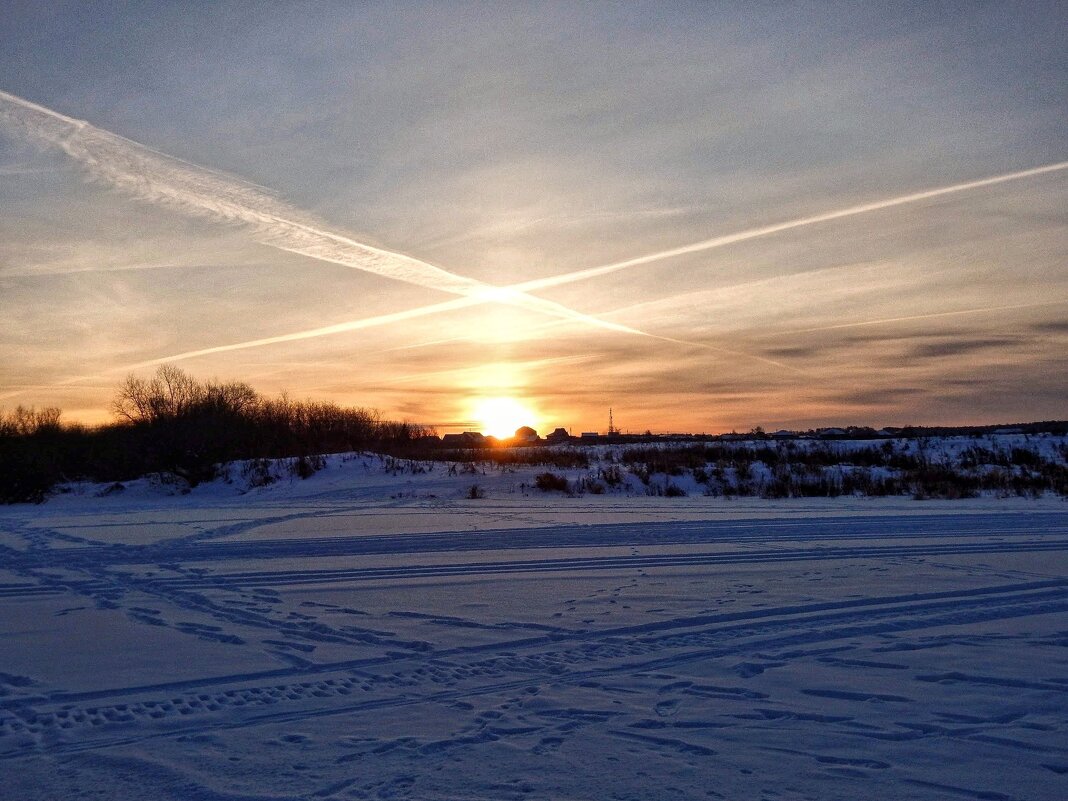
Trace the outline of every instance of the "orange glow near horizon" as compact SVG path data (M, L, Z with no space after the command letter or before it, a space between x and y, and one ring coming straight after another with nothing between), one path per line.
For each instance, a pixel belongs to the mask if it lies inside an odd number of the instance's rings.
M537 415L524 403L512 397L491 397L476 399L474 403L473 417L478 423L482 433L502 439L512 437L517 429L523 426L536 427Z

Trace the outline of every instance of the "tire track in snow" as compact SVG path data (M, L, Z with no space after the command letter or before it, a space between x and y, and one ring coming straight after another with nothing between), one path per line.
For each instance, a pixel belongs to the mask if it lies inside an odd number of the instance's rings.
M1068 533L1063 513L994 516L988 520L971 514L957 517L927 516L893 521L894 528L888 530L886 518L819 518L807 520L693 521L556 526L532 529L507 529L416 534L289 538L248 541L175 540L144 546L107 546L63 549L63 560L68 563L85 561L100 565L286 558L301 556L352 556L557 548L622 547L730 543L780 544L791 540L870 539L973 537L978 536L1051 536ZM0 565L34 566L56 564L54 551L12 552L0 554ZM240 533L285 519L299 519L299 515L233 525L232 531Z
M812 549L780 549L761 551L740 551L687 554L596 556L537 560L507 560L452 564L405 565L394 567L335 569L330 568L282 571L247 571L175 578L151 579L116 573L107 574L113 581L58 581L52 586L17 584L0 586L0 598L64 592L93 593L115 588L115 583L169 597L170 592L214 589L243 589L292 585L343 584L389 580L412 580L451 577L490 576L520 573L532 574L565 572L624 571L633 569L687 567L853 559L920 558L934 556L1068 551L1068 540L1026 540L1017 542L965 543L928 543L909 546L830 546ZM201 597L197 606L205 605Z
M909 558L946 555L1019 553L1042 551L1068 551L1068 540L1003 543L971 543L851 548L831 547L816 549L641 556L634 555L541 560L494 561L447 565L420 565L340 570L323 569L317 570L228 573L182 579L168 579L156 582L159 587L183 589L272 586L299 584L334 584L370 581L529 573L612 571L661 567L707 566L869 558Z

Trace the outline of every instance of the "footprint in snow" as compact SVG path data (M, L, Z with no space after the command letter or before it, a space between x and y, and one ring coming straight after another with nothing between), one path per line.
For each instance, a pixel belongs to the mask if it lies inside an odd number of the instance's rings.
M677 713L679 705L679 701L675 699L660 702L655 705L656 714L661 717L666 717L671 716Z

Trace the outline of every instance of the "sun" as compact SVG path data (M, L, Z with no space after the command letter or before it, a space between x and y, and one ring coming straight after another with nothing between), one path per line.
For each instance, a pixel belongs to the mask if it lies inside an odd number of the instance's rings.
M505 397L480 398L474 402L474 416L481 428L482 433L502 439L512 437L517 429L523 426L532 426L537 415L527 406L515 398Z

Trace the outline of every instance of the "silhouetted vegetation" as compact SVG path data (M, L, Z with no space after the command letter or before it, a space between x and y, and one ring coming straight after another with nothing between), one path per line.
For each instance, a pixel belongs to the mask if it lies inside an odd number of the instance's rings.
M60 424L60 410L53 408L37 410L20 406L11 413L0 412L0 502L6 503L24 501L40 502L55 483L62 470L61 444L68 436L78 438L82 431L75 429L64 429Z
M402 450L429 433L418 426L380 419L376 411L360 408L346 408L330 403L263 397L246 383L201 381L176 368L165 364L150 380L129 376L119 388L112 406L119 422L96 428L61 424L59 409L34 410L20 407L10 413L0 412L0 502L39 502L59 482L76 480L123 481L158 472L176 476L191 486L216 477L223 464L235 460L254 460L244 466L250 485L274 480L265 459L292 458L291 470L294 476L307 477L323 466L319 454L368 449L383 451Z
M510 447L488 446L480 448L455 448L446 446L436 439L431 441L419 440L405 446L402 452L409 458L427 461L445 461L466 464L482 463L498 467L551 466L561 469L584 468L591 465L588 450L578 447Z
M538 489L544 492L554 491L569 492L570 486L566 477L549 472L536 475L534 485Z
M117 422L96 428L63 424L58 408L0 410L0 502L40 502L59 483L84 479L112 483L101 494L121 493L123 481L146 475L178 492L217 477L239 478L245 486L264 486L283 478L308 478L326 465L322 454L370 450L385 455L384 468L393 475L429 473L435 462L446 462L449 475L485 475L489 469L508 473L530 465L550 470L535 476L533 488L570 494L639 493L673 498L698 491L710 496L778 498L856 496L901 496L917 498L966 498L981 495L1037 497L1047 493L1068 496L1068 450L1057 423L1019 424L1010 432L909 428L915 434L850 441L873 430L853 428L832 439L775 438L757 429L745 440L634 441L617 436L615 444L518 447L484 446L458 448L411 424L381 420L375 411L318 402L264 397L246 383L201 381L172 366L162 366L152 378L128 377L118 388L112 407ZM483 497L483 487L473 483L467 497ZM561 471L589 471L571 481Z

